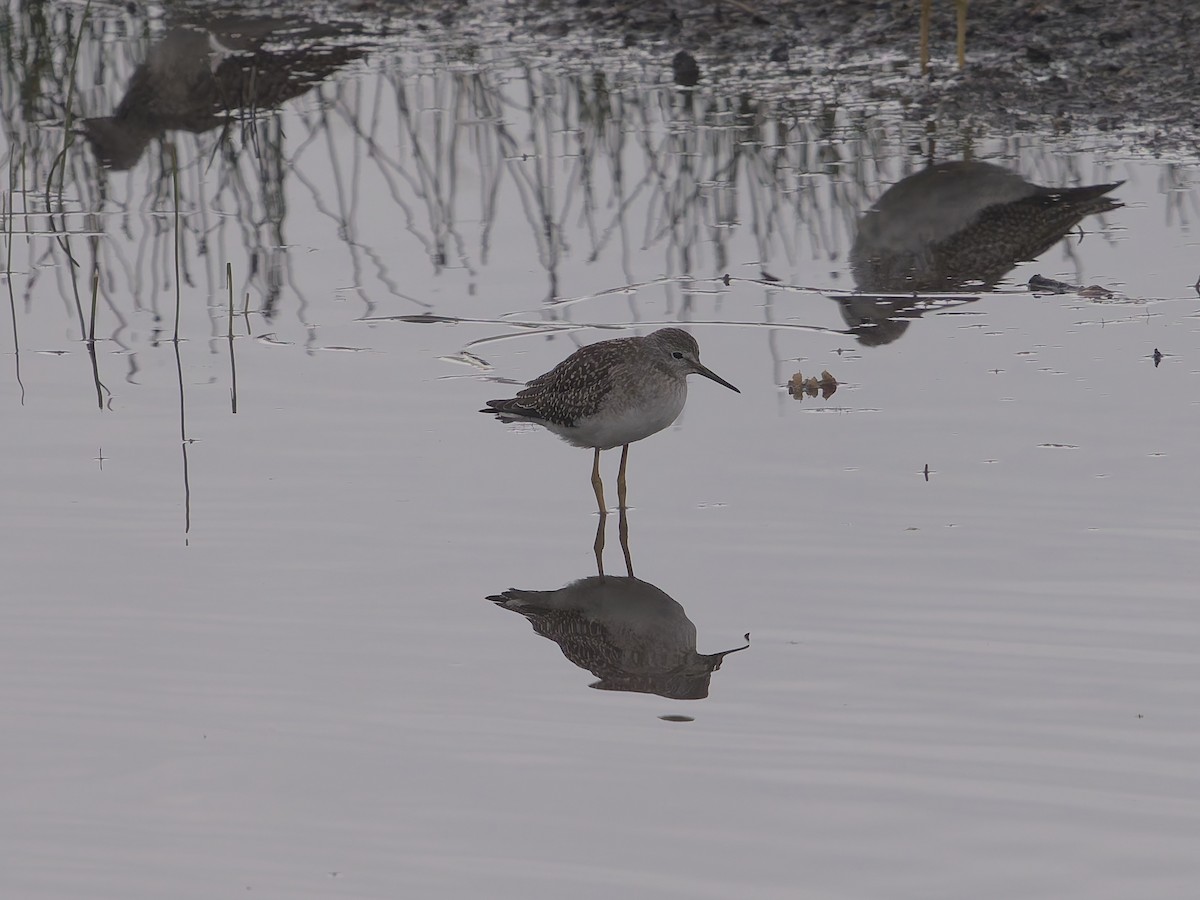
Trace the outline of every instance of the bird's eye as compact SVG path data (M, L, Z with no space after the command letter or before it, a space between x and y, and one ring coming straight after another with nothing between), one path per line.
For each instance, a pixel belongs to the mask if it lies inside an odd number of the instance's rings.
M681 360L684 358L684 354L680 351L672 351L672 357L677 360Z

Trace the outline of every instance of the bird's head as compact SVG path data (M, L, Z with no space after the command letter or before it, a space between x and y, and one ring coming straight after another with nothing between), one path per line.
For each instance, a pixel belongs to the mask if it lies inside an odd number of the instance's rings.
M710 370L700 362L698 343L690 334L678 328L669 327L653 332L648 338L656 343L670 367L685 374L699 374L716 382L736 392L740 390Z

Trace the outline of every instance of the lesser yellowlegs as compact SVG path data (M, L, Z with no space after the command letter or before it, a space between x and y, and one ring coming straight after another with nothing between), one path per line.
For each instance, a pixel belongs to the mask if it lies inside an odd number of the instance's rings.
M687 390L686 375L698 373L732 390L739 390L700 363L697 340L679 328L667 327L646 336L612 339L584 346L548 372L532 380L513 399L491 400L481 412L496 414L501 421L527 421L542 425L574 446L595 449L592 482L601 515L606 513L599 467L600 451L623 447L618 477L619 507L626 508L626 470L629 445L666 428L676 420L685 405Z

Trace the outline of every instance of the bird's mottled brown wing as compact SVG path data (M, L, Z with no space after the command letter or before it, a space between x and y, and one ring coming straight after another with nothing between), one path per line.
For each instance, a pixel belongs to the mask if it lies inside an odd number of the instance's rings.
M544 421L568 428L579 419L595 414L611 388L610 372L627 353L626 339L614 339L585 346L546 373L534 379L512 399L489 401L487 405L495 412Z

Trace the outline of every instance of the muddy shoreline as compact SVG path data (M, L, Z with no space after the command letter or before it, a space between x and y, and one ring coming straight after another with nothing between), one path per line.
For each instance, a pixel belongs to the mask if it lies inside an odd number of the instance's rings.
M1200 5L1191 0L1016 0L972 3L968 12L967 67L959 72L955 57L955 7L952 0L935 0L931 26L931 64L928 76L920 76L918 60L918 0L717 0L701 3L652 1L614 4L604 0L503 3L483 18L472 4L421 10L449 33L470 21L475 40L498 37L532 43L542 52L601 64L635 60L661 65L664 79L671 79L671 58L682 49L696 58L700 71L699 89L732 83L755 94L810 96L815 87L848 103L888 105L911 121L968 126L995 133L1090 134L1096 144L1147 153L1195 157L1200 127L1200 89L1196 61L1200 45Z
M166 18L201 25L215 16L299 16L360 34L364 52L371 52L373 39L412 38L466 59L479 50L500 48L565 67L664 84L676 78L671 61L682 51L694 58L698 71L697 89L769 102L794 115L820 116L835 107L910 121L932 134L978 137L1033 134L1069 145L1191 161L1200 160L1200 3L1195 0L977 0L969 6L965 69L959 70L955 56L956 6L953 0L933 0L929 72L922 76L918 59L919 0L493 0L316 0L274 0L236 4L173 0Z

